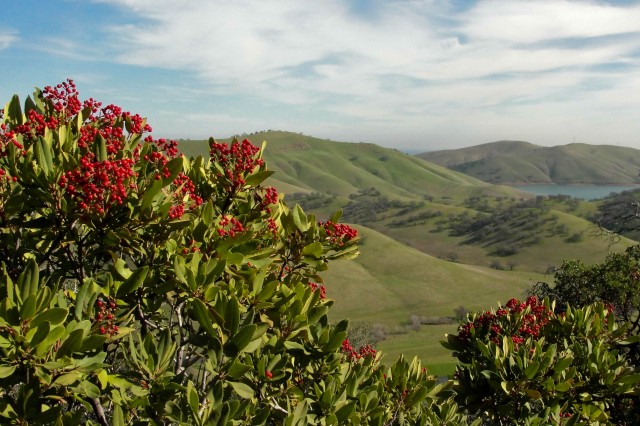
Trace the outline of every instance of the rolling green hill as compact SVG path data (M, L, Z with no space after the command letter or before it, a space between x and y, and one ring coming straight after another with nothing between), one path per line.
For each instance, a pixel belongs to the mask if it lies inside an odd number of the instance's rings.
M572 184L629 184L640 183L640 150L631 148L606 145L590 145L577 143L552 147L543 147L520 141L500 141L466 148L422 153L418 157L491 183L500 184L541 183Z
M508 187L498 187L474 178L422 160L404 153L372 144L336 142L315 138L294 133L273 131L257 133L248 136L255 145L267 140L267 148L264 155L270 169L277 171L272 184L288 194L299 192L317 192L345 197L364 189L375 188L383 195L403 200L414 200L432 196L435 200L464 199L472 195L507 196L525 196L521 193ZM180 141L180 149L187 155L205 154L208 148L205 141Z
M408 356L419 355L434 371L450 371L454 361L449 351L441 347L438 343L446 333L454 332L458 324L423 325L417 330L407 330L401 323L408 321L410 316L425 317L452 317L456 307L463 306L470 310L485 309L514 297L521 298L532 284L545 278L542 274L517 271L510 272L450 262L422 253L371 229L357 227L364 238L360 256L354 260L335 262L323 275L326 284L328 296L336 300L330 316L335 319L349 318L352 323L366 322L386 331L386 338L378 344L389 360L395 359L401 352Z

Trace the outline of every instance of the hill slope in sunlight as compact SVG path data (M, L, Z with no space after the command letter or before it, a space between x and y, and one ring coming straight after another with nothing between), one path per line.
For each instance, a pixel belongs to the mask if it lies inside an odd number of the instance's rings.
M521 141L500 141L466 148L428 152L416 155L421 158L491 183L500 184L541 183L572 184L629 184L640 183L640 150L609 145L592 145L576 143L551 147L544 147Z

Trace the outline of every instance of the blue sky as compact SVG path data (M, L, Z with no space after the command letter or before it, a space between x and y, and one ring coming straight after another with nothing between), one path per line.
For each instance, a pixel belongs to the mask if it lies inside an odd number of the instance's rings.
M68 78L75 80L82 96L116 104L147 117L157 137L187 138L226 137L233 134L270 129L288 130L334 140L371 142L404 150L419 151L463 147L502 139L523 140L546 146L578 142L640 147L640 1L501 0L497 1L425 0L323 0L312 2L293 0L22 0L5 3L0 21L0 102L6 102L16 92L23 98L36 86L54 84Z

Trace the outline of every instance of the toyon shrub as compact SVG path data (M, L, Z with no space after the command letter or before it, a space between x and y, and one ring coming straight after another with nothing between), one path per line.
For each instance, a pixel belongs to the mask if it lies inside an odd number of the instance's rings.
M459 327L457 334L449 335L443 345L452 351L458 361L454 387L457 402L475 417L482 417L487 424L586 424L633 424L618 421L625 418L624 410L636 401L640 388L640 373L620 349L637 338L628 338L627 326L618 326L610 306L599 303L576 309L566 306L566 311L556 314L552 303L532 296L522 302L514 298L496 310L471 314Z
M447 396L452 383L439 384L417 362L401 359L388 368L379 364L380 355L371 348L346 352L343 344L347 334L347 321L330 324L327 314L334 301L326 297L320 273L334 260L357 256L358 231L338 222L340 213L322 223L298 206L289 209L275 189L263 184L271 174L262 158L262 149L245 140L222 143L209 139L210 157L184 158L174 141L153 138L144 118L92 99L81 100L73 81L38 90L22 104L16 94L0 114L0 424L113 425L230 425L465 424L455 402Z

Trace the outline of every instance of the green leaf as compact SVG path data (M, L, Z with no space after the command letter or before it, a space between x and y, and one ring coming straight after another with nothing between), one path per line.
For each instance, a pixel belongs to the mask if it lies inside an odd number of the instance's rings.
M125 426L125 423L123 411L120 405L115 404L114 406L113 413L112 422L113 426Z
M107 151L106 142L105 138L98 132L94 139L94 144L96 159L99 161L108 161L108 156Z
M151 210L153 202L155 198L160 192L164 185L162 180L154 180L152 185L145 192L142 199L141 206L142 210L144 211Z
M20 315L23 321L32 319L36 313L36 308L37 298L36 294L30 294L26 299L23 304L20 311Z
M240 309L239 302L233 297L228 300L225 313L224 320L224 325L226 329L228 329L231 334L235 334L238 328L240 321Z
M22 301L25 301L29 295L33 294L35 295L39 286L39 268L37 264L34 259L29 259L26 266L24 270L20 275L18 279L17 285L21 290L21 297Z
M233 337L229 342L233 347L236 354L242 352L253 339L254 332L256 331L257 327L255 324L250 324L240 329Z
M330 222L337 224L343 213L343 211L341 210L339 210L335 212L330 219Z
M69 334L67 338L62 344L56 354L56 360L64 356L68 356L79 350L81 346L84 335L84 329L76 329Z
M237 394L240 397L244 399L250 399L254 397L254 392L252 388L246 384L241 382L236 382L228 381L230 382L226 382L231 385L233 389Z
M407 397L406 403L409 408L420 403L425 400L428 394L428 389L422 385L418 385Z
M36 316L30 324L31 328L36 327L45 322L49 323L53 326L63 323L67 317L69 312L68 309L60 308L58 307L45 310Z
M5 111L5 118L12 122L19 124L24 124L24 119L21 107L20 100L18 95L14 95L11 99L6 105L4 109Z
M8 366L0 366L0 379L3 379L8 377L12 375L16 369L16 365L12 365Z
M338 332L333 334L328 343L324 346L323 350L326 352L332 352L336 350L341 346L347 335L347 331L341 331L343 332Z
M117 297L120 298L134 291L140 287L144 281L147 276L148 272L148 267L144 266L135 270L129 278L125 282L121 284L117 291Z
M312 256L316 258L320 258L322 255L323 251L323 247L321 243L319 242L313 242L303 248L302 253L303 255L307 255Z
M187 397L189 406L192 412L195 416L199 416L198 415L200 404L198 394L191 381L189 381L187 385Z
M100 391L98 387L94 384L90 382L85 380L80 382L77 387L72 388L80 395L85 396L91 398L96 398L100 397Z
M213 324L209 315L208 310L206 306L203 302L198 299L194 299L192 302L193 312L196 319L201 327L212 337L218 337L216 332L213 327Z
M93 284L93 280L85 280L81 287L80 287L76 296L76 301L75 308L74 312L76 319L81 320L83 312L85 305L85 300L87 296L89 289Z
M203 221L208 228L212 225L214 217L214 212L213 203L212 201L208 201L202 210L202 217Z
M298 203L296 205L292 212L293 221L297 229L302 232L306 232L309 228L309 224L307 220L307 217L302 208Z
M637 374L633 374L620 378L618 381L619 384L636 384L640 383L640 373L635 373Z
M80 352L88 352L97 349L101 348L104 344L109 338L107 335L100 335L94 334L96 335L91 335L84 339L80 348L79 349Z
M127 266L125 261L122 259L118 258L114 263L114 268L120 278L124 280L128 279L131 276L132 272Z
M542 396L540 392L536 390L532 389L526 389L525 392L530 398L536 399L536 400L541 398Z
M43 112L38 108L36 104L33 100L31 96L27 96L25 100L25 105L24 109L25 115L27 115L29 111L34 110L39 113Z
M50 331L50 322L43 322L38 325L35 332L31 338L28 344L31 348L35 347L45 339L48 335Z
M239 265L242 263L244 259L244 255L241 253L228 253L226 257L226 260L227 264L234 265Z
M46 155L44 151L47 149L43 147L43 139L39 138L34 145L35 156L37 164L38 164L46 176L50 175L49 174L51 169L48 165L51 163L50 158L50 151L49 154L49 161L46 160Z
M52 384L52 385L65 386L69 386L73 384L78 381L81 377L81 374L77 372L71 372L73 373L69 373L61 375L56 378Z
M574 360L574 358L570 356L564 356L566 357L559 358L555 364L553 369L555 373L560 373L566 369Z
M511 394L511 393L513 389L513 383L506 381L502 381L500 384L500 385L503 390L507 395Z
M254 186L260 184L270 176L275 173L275 171L269 170L263 170L265 171L260 171L253 174L245 179L246 186L247 185Z
M41 355L45 354L47 352L52 349L53 345L64 336L65 332L65 328L61 325L50 330L49 334L46 337L41 343L37 345L36 354Z
M535 376L538 371L539 367L539 363L537 362L533 362L525 369L524 373L527 379L531 380Z
M252 366L249 366L241 363L237 361L235 361L232 366L231 366L227 372L227 376L236 379L242 377L244 374L252 369Z

